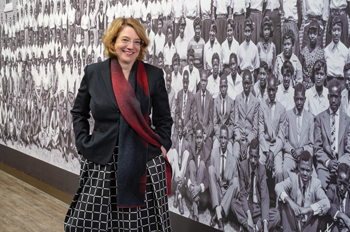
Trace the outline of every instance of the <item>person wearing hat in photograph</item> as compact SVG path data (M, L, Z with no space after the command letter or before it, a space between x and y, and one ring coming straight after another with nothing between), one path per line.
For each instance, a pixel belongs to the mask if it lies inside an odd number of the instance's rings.
M325 51L325 58L327 65L327 81L328 81L334 78L338 79L343 82L344 76L343 70L345 65L350 62L350 52L345 44L341 40L343 33L348 29L343 22L341 17L337 16L332 18L331 24L329 28L329 32L332 36L332 41L326 46Z
M324 50L321 48L322 44L319 44L318 39L320 37L319 32L320 32L320 28L319 24L317 20L312 20L309 25L304 29L308 29L307 33L303 34L308 37L308 41L309 43L304 46L301 51L300 54L300 61L302 66L303 76L303 83L306 89L312 88L313 84L311 80L312 70L314 65L317 60L324 59Z

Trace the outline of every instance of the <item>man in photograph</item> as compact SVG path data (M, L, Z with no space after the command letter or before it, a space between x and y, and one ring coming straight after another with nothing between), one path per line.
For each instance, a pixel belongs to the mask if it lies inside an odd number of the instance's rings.
M253 139L257 138L258 134L259 104L260 106L258 99L251 93L252 81L252 73L247 69L243 71L243 92L236 97L234 108L234 123L235 127L234 129L235 141L233 145L233 154L235 158L241 161L245 160L247 157L247 148Z
M205 208L210 198L209 189L209 178L208 169L210 165L211 149L210 151L211 145L209 141L205 142L204 137L204 129L200 123L198 123L195 129L195 133L194 140L189 147L188 169L187 184L188 189L187 194L191 204L190 209L190 213L189 218L199 222L198 207Z
M233 100L228 96L227 91L228 87L227 86L227 78L228 77L224 76L220 78L220 94L214 101L214 129L213 148L215 148L219 147L220 139L220 133L222 125L226 125L228 134L227 133L228 139L228 146L230 151L232 151L232 141L234 126L234 100Z
M340 163L343 162L349 162L350 150L349 136L350 131L349 127L350 123L350 119L345 112L340 109L341 99L341 83L337 80L333 80L328 83L329 94L328 92L329 108L316 116L315 123L315 139L314 150L317 161L317 165L316 169L318 177L320 180L324 189L327 189L329 184L336 184L336 172Z
M303 84L299 83L294 87L294 98L295 106L293 109L286 111L286 139L284 145L284 161L283 163L284 179L286 179L291 171L296 171L299 158L301 154L304 150L308 151L313 156L314 134L314 119L313 115L304 109L304 104L306 99L305 94L306 89Z
M233 156L231 152L227 149L229 138L229 131L227 125L221 125L219 134L220 146L213 149L210 160L209 175L209 187L211 198L212 207L215 213L213 215L211 219L210 224L213 228L218 223L218 230L224 230L224 220L228 215L232 199L235 198L239 200L240 196L237 161Z
M213 132L214 128L213 121L213 113L214 101L212 97L207 89L208 79L207 74L208 76L207 71L203 70L201 75L200 86L200 90L195 94L194 99L195 97L194 104L196 105L194 115L195 113L195 121L203 126L204 130L203 131L203 139L204 141L209 143L210 147L212 145L212 141L211 139Z
M350 169L348 165L344 163L341 163L338 168L337 173L337 180L336 184L331 184L328 189L326 194L330 201L330 213L329 211L331 217L334 222L333 224L332 231L350 231L350 209L349 205L350 201L349 189L350 177Z
M282 223L284 231L292 231L313 232L317 231L319 216L324 215L328 212L330 205L329 199L327 197L319 179L312 176L312 157L308 151L303 151L300 156L300 161L298 166L299 172L298 174L294 173L290 173L290 176L285 180L276 184L275 188L276 194L281 203L280 205L282 209Z
M276 208L270 208L269 192L267 187L265 167L259 163L259 141L255 137L251 142L249 148L249 158L241 162L239 166L239 176L241 197L238 203L238 199L233 199L231 205L231 210L238 209L236 213L240 213L237 216L238 220L242 223L243 227L249 231L262 231L266 232L274 229L280 222L280 214Z
M260 155L260 163L264 165L268 171L274 171L275 185L283 180L282 159L282 150L285 138L285 132L286 110L278 100L276 100L277 84L277 80L274 75L270 75L267 80L267 89L269 98L265 101L260 104L259 119L259 133Z

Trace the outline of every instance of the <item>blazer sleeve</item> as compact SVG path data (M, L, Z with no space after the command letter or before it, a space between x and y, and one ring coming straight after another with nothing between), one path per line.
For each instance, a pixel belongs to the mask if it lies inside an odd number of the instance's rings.
M90 108L89 106L91 97L88 90L89 90L88 83L88 66L86 66L84 70L84 75L82 79L80 87L73 107L71 111L71 114L73 118L73 127L75 135L76 145L79 155L82 150L82 145L84 140L88 137L90 128L88 120L90 117Z
M170 112L168 97L165 86L164 78L163 77L163 73L161 69L158 70L155 92L152 96L152 108L153 106L152 122L156 129L156 133L161 137L161 143L167 151L171 148L172 143L171 138L171 129L173 122Z
M274 153L275 157L282 149L285 141L285 131L286 117L286 113L285 108L281 113L279 124L278 137L277 139L276 137L276 144Z
M249 145L254 138L257 138L258 134L259 115L259 110L260 104L258 103L256 103L254 107L253 120L252 125L252 129L250 133L249 133L247 137Z
M312 156L314 155L313 149L314 139L314 130L315 128L314 123L314 119L312 115L310 113L310 119L308 125L309 125L308 136L308 143L303 147L305 151L306 150L309 151Z
M326 194L330 202L330 208L329 213L332 218L333 219L337 211L338 212L340 209L340 207L337 201L336 189L335 185L330 185L330 186L327 191Z
M288 153L291 153L291 150L295 148L291 145L289 140L290 140L289 136L290 132L289 134L290 127L289 129L290 124L289 123L290 119L287 115L286 119L285 130L285 136L284 151Z
M324 142L322 140L322 134L321 121L321 117L318 116L320 116L319 114L316 118L315 123L315 127L314 136L315 140L314 149L315 155L317 159L318 163L320 163L325 166L326 166L326 162L329 158L325 151L323 147Z
M264 110L262 106L260 106L259 113L259 139L260 147L263 153L264 152L268 152L269 148L264 135L265 135L265 124L264 119L265 121L264 114Z

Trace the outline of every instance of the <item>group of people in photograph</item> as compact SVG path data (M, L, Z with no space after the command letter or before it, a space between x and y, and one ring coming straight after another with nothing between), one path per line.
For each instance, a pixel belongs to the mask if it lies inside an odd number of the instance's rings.
M162 68L172 117L174 122L172 130L172 147L167 156L173 167L172 188L174 194L171 209L196 221L207 208L211 214L211 220L205 223L222 230L234 221L245 231L277 230L292 231L312 231L330 229L334 231L350 231L349 187L350 171L350 71L349 2L345 0L287 0L199 0L195 1L173 0L18 0L14 14L0 13L0 54L0 115L1 139L6 144L17 142L23 146L61 150L63 159L80 158L75 147L71 111L86 65L106 60L102 39L106 29L115 17L132 17L140 21L145 28L150 42L144 61ZM184 215L186 206L190 215Z

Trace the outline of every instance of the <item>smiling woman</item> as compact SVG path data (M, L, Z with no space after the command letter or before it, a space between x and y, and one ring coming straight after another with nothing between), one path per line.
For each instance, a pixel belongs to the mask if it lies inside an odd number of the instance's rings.
M113 21L103 37L105 52L109 59L102 62L86 66L84 75L72 112L77 151L82 155L80 182L78 190L68 211L65 222L65 231L81 231L81 229L97 229L105 231L125 230L134 231L171 231L168 207L167 188L167 179L171 177L171 168L166 158L167 151L171 146L171 134L172 120L162 70L141 61L146 53L149 42L144 29L138 21L132 18L119 18ZM95 121L93 132L89 134L90 130L88 120L90 116L90 111ZM150 127L151 123L150 114L152 109L152 122L156 129L154 132Z

